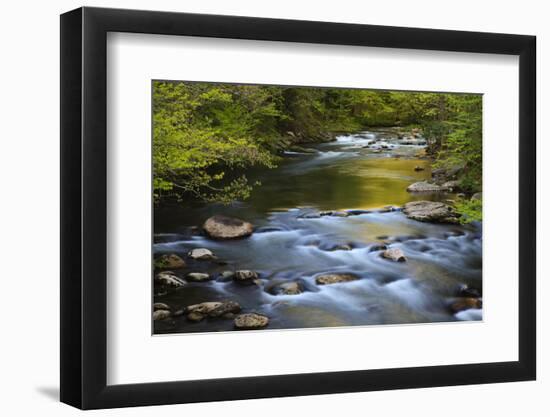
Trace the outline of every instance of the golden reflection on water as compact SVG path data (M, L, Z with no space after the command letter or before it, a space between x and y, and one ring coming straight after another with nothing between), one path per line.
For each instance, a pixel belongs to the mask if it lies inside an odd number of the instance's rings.
M405 190L411 183L431 179L431 171L429 162L422 159L395 158L396 157L350 158L301 172L299 169L290 173L272 171L270 175L262 180L262 185L254 190L249 203L254 207L267 211L292 209L298 207L315 207L322 210L370 209L393 205L400 206L408 202L432 197L425 194L411 194ZM425 167L423 171L414 171L415 166Z
M383 158L379 159L363 159L349 167L342 167L339 171L345 175L351 175L361 178L363 181L359 194L361 198L358 208L369 209L382 207L388 205L393 205L400 206L421 196L411 194L405 190L411 183L419 181L427 180L431 178L431 171L430 164L425 160L397 158ZM413 171L416 166L424 167L424 171ZM344 209L347 207L338 207Z

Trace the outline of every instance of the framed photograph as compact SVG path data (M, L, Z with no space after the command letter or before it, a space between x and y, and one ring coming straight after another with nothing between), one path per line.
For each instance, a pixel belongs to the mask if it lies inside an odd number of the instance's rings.
M532 36L84 7L61 15L61 401L85 409L534 380L536 376L535 40Z

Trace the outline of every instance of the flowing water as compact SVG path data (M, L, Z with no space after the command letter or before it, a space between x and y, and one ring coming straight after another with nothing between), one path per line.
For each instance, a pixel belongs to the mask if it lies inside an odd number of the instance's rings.
M177 290L155 294L154 301L167 303L175 309L205 301L236 300L245 312L256 312L270 317L268 329L435 322L481 319L481 310L473 309L452 314L449 307L461 286L466 285L481 291L482 242L480 225L461 226L423 223L406 218L401 211L379 210L387 206L400 206L412 200L444 200L454 198L452 194L412 194L405 191L408 184L431 178L429 161L418 156L423 144L405 145L391 129L339 136L336 141L316 145L307 153L287 152L279 168L259 170L248 176L261 182L247 201L229 207L212 204L184 204L155 209L155 254L176 253L183 257L192 248L209 248L222 262L189 260L187 269L176 273L182 277L189 272L207 272L215 276L223 271L245 269L258 271L262 285L242 286L231 281L217 280L189 284ZM250 238L228 241L215 241L195 232L194 226L199 226L214 213L237 217L255 224L255 232ZM195 324L182 316L155 322L155 333L222 331L234 329L232 319L207 319ZM350 272L362 278L352 282L320 286L315 284L316 275L331 272ZM380 243L402 248L408 262L397 263L381 258L380 252L371 250ZM305 291L297 295L277 295L277 286L288 281L299 282ZM320 210L358 210L348 217L323 216L319 218L306 218ZM424 171L414 171L416 166L425 167ZM348 245L351 250L342 250L340 245Z

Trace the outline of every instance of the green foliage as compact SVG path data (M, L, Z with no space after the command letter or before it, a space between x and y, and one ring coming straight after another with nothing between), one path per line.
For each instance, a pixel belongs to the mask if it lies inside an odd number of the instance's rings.
M482 200L472 199L474 200L461 200L454 204L457 212L461 214L460 222L464 224L482 220Z
M445 167L459 166L463 167L461 181L461 188L469 193L482 190L482 98L478 95L462 95L447 95L448 103L447 107L449 114L446 120L441 122L448 133L442 138L439 150L437 154L437 165Z
M247 198L252 190L244 171L252 166L275 167L279 159L278 153L299 143L327 140L330 132L351 132L371 126L420 126L430 141L430 147L439 167L463 166L462 187L468 191L481 190L481 97L476 95L376 91L352 89L288 87L157 81L153 83L153 141L154 195L156 200L170 196L180 198L188 194L200 200L226 203Z
M251 189L244 175L234 177L237 170L257 165L273 167L276 159L274 155L263 147L258 137L259 131L267 128L259 122L265 112L271 111L272 104L259 103L250 103L247 93L248 87L244 86L236 90L228 90L222 85L191 84L164 82L154 82L153 87L153 144L154 194L156 199L168 195L179 195L187 193L203 200L229 202L233 200L247 198Z

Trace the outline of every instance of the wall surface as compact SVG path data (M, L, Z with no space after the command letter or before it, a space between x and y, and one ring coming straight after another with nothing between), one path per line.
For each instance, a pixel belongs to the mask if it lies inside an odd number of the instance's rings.
M59 186L59 14L82 5L79 1L30 2L9 2L3 5L1 30L2 60L0 67L3 83L1 94L2 117L0 167L2 202L0 206L2 270L2 341L0 345L1 395L0 409L3 415L76 415L78 411L58 402L58 362ZM549 83L541 75L548 73L550 32L544 1L526 0L521 2L464 0L457 2L395 0L386 2L280 0L268 2L249 0L158 0L88 1L87 6L98 6L330 21L530 34L538 36L538 63L539 213L550 205L550 193L543 188L550 178L550 165L542 166L544 152L550 147L540 139L549 134L549 122L541 119L550 98ZM545 416L550 412L550 365L546 354L549 350L550 328L546 322L550 315L550 306L542 300L550 295L548 279L550 269L544 257L550 248L550 221L539 214L538 348L539 352L538 381L534 382L292 398L101 411L93 415L144 416L160 414L166 416L188 414L236 416L260 415L265 416L310 414L331 416L350 412L354 414L419 416L512 415Z

